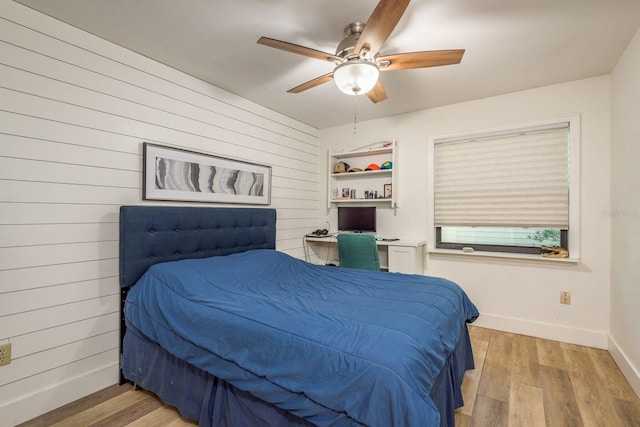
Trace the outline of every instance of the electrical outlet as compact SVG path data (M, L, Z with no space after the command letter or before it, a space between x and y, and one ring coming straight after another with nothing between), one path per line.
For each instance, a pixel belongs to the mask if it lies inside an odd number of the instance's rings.
M566 291L562 291L560 295L560 303L570 305L571 303L571 292Z
M11 361L11 343L6 343L8 344L0 344L0 366L9 364Z

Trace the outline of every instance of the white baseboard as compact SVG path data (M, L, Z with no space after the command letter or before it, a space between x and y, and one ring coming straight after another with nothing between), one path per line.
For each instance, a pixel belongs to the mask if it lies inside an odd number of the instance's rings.
M624 351L620 348L614 338L609 335L608 338L608 350L611 355L625 377L628 381L638 397L640 398L640 367L636 367L626 355Z
M473 324L477 326L508 332L568 343L587 346L602 349L607 349L608 342L607 341L608 336L606 332L582 329L524 319L491 314L482 313Z
M0 427L11 427L58 408L90 394L110 386L118 382L119 374L119 365L115 363L83 376L72 378L65 382L30 395L7 403L1 407Z

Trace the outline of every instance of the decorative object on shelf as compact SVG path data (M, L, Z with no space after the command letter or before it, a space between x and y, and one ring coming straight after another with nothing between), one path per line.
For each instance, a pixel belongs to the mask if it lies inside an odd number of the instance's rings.
M371 163L365 168L365 172L366 171L380 170L380 168L377 164L373 163Z
M354 152L358 151L362 151L366 149L371 150L381 148L392 147L394 143L393 141L383 141L379 142L365 145L352 150L350 151Z
M345 163L346 162L339 161L334 165L334 169L333 172L336 173L343 173L347 172L350 168L349 164Z
M380 169L392 169L392 162L390 161L385 161L380 165Z
M564 248L555 246L554 247L546 246L540 246L542 257L557 258L567 258L569 255L568 250Z
M348 199L350 196L350 189L348 188L343 188L342 191L342 197L346 199Z
M392 196L392 184L385 184L384 187L384 197L385 199L393 197Z
M143 200L152 200L252 204L270 204L271 174L271 167L187 150L148 143L143 143Z
M378 199L378 191L370 190L366 190L364 193L364 198L368 200L373 199ZM356 197L351 197L354 198Z

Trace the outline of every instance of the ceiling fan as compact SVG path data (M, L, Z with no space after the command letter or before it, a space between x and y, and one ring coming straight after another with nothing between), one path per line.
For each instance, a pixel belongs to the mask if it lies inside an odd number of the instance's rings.
M366 94L372 102L377 103L387 99L386 91L378 79L380 71L393 71L456 64L460 63L465 49L426 51L388 55L380 55L379 51L399 21L411 0L380 0L366 24L359 22L349 24L345 29L344 39L340 42L334 54L262 36L257 43L308 57L336 63L336 67L332 72L321 76L288 90L289 93L298 93L333 80L342 92L352 95Z

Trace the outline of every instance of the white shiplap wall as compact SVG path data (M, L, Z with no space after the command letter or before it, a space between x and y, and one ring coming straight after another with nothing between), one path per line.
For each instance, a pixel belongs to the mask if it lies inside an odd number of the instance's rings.
M167 145L260 163L272 166L272 206L278 210L278 249L302 258L302 234L319 226L319 151L317 130L288 118L12 2L0 0L0 34L0 343L12 343L13 362L0 368L0 425L13 425L116 382L118 369L119 319L118 254L118 207L123 204L141 204L141 157L143 141Z

